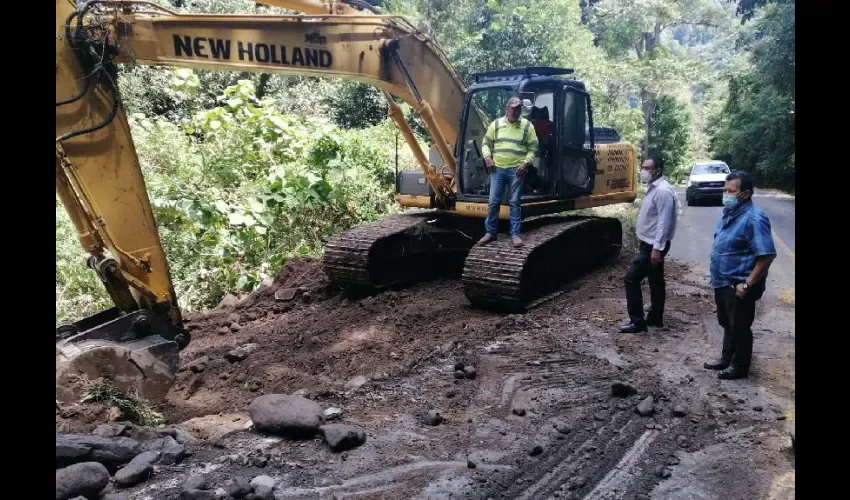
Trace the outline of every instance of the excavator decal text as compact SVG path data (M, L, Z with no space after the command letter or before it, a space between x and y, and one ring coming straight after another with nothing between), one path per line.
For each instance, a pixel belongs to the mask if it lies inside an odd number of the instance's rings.
M236 52L232 51L232 41L212 38L177 35L173 35L175 55L191 57L210 58L217 60L229 60L234 53L240 61L245 61L307 67L329 68L332 64L332 55L330 51L322 49L292 47L290 53L285 45L278 45L236 41Z

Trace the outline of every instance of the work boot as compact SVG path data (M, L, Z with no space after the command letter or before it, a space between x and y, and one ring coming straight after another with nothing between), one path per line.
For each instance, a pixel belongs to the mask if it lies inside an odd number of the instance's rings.
M633 333L646 332L647 328L646 324L637 324L630 322L629 323L622 325L620 328L621 333Z
M481 238L477 243L477 245L482 246L496 240L496 237L493 236L489 234L487 234Z
M729 367L730 361L722 358L715 361L707 362L703 365L705 369L714 370L724 370Z
M523 246L523 242L521 238L518 236L512 236L511 241L512 239L512 246L515 247L519 247Z
M748 368L738 367L731 365L730 366L718 373L718 379L729 380L748 378Z

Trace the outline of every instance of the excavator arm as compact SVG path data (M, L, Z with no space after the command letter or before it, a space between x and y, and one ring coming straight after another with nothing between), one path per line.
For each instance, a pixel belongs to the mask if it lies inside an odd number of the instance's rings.
M57 328L57 399L75 398L67 383L73 376L108 377L124 389L134 389L153 399L163 396L171 385L178 366L178 351L189 342L129 127L117 85L119 63L346 78L382 89L392 121L399 127L442 206L451 205L456 187L454 154L466 86L436 45L401 17L365 13L347 3L310 0L266 0L262 3L308 13L291 16L180 14L146 1L96 0L84 2L57 0L56 75L56 192L75 227L82 247L91 255L87 263L96 272L115 303L114 308ZM431 136L443 162L439 170L430 165L392 96L398 97L416 110Z

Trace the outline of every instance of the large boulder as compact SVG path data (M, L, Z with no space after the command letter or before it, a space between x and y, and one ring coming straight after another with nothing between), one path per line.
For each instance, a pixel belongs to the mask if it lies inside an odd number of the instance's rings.
M99 462L109 467L114 467L127 463L142 451L140 442L126 437L115 437L111 438L102 436L75 434L56 434L56 468L66 467L75 463L90 462Z
M298 396L279 394L269 394L258 397L251 403L249 410L252 421L257 430L294 438L310 438L316 435L319 428L325 421L323 410L317 403L308 399Z
M101 491L108 485L110 477L109 473L104 465L96 462L85 462L71 465L67 467L56 470L56 500L66 500L81 496L92 498L96 498Z

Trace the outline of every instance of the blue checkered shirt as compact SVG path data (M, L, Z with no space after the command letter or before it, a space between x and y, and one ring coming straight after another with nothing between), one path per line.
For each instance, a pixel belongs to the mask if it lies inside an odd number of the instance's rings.
M716 288L732 286L746 281L753 269L757 258L766 255L776 255L770 222L766 214L750 201L729 210L725 208L715 230L710 262L710 271L711 287Z

